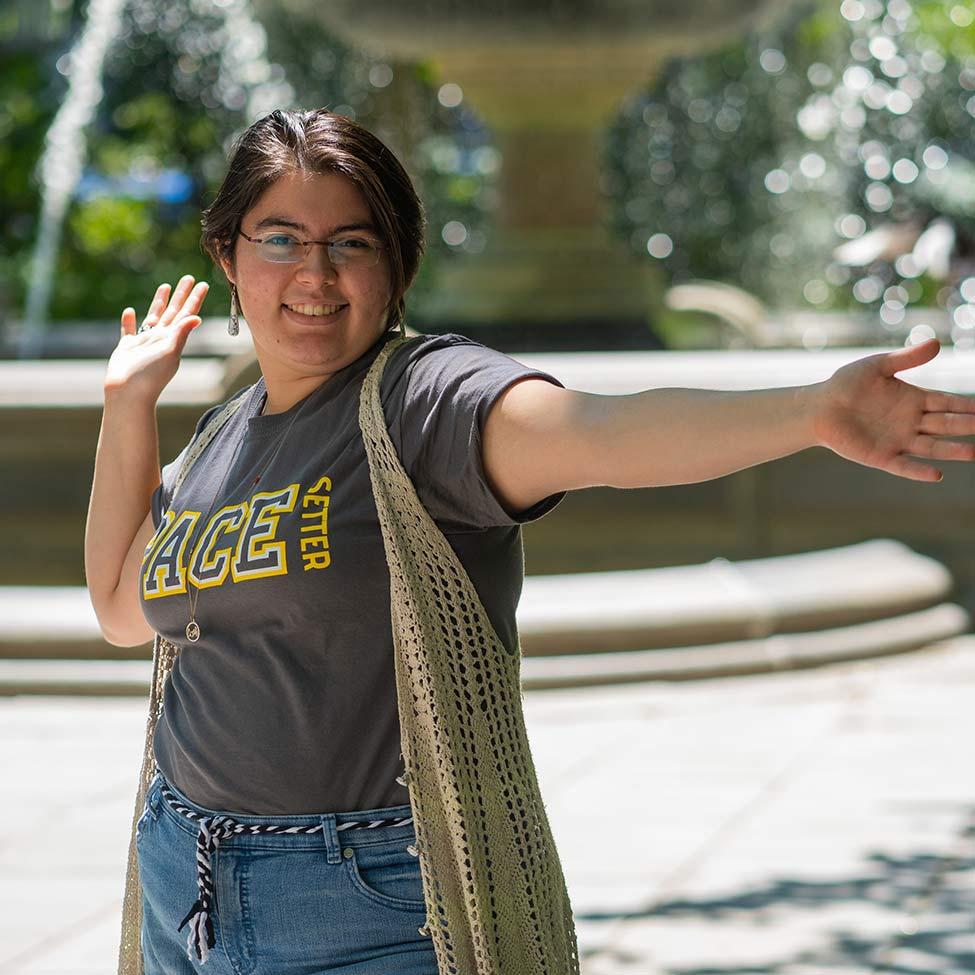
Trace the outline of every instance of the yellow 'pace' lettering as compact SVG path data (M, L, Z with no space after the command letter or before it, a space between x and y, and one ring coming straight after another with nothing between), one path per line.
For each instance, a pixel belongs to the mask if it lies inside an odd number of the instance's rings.
M190 558L190 580L199 589L222 585L230 571L234 550L234 545L213 550L221 534L228 535L240 529L248 515L249 503L245 501L220 509L209 521Z
M295 510L300 484L294 483L285 488L257 493L248 500L225 506L211 516L187 559L187 546L202 513L195 511L166 511L155 533L147 544L143 558L142 589L145 598L150 599L187 592L187 577L199 589L221 586L230 576L234 582L287 574L286 541L277 539L280 517ZM328 513L333 481L327 476L322 476L302 495L298 544L304 571L327 568L331 563L328 533Z
M186 592L185 551L194 527L201 514L196 511L184 511L174 518L150 556L147 569L143 576L143 595L146 600Z
M234 582L287 574L286 545L285 541L274 541L281 514L292 511L296 503L300 485L295 483L282 490L257 493L251 497L249 517L240 535L231 567Z

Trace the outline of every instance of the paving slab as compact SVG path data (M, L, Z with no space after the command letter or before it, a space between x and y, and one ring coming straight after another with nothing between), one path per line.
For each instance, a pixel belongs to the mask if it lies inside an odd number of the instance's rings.
M896 972L959 975L975 971L975 707L975 637L966 635L908 654L811 670L675 684L665 682L525 691L523 704L535 761L575 912L584 975L837 975ZM102 975L114 971L129 824L145 719L144 698L19 696L0 699L0 766L4 770L0 808L0 975Z

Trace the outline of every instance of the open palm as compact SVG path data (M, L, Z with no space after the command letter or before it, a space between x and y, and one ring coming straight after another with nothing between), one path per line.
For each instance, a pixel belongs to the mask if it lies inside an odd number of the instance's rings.
M105 390L137 387L155 398L175 375L189 333L202 322L198 314L210 286L205 281L195 284L192 275L183 275L170 297L170 286L167 282L158 287L141 327L137 327L136 311L130 306L122 312L119 343L109 359L105 380Z
M938 438L975 435L975 399L917 387L896 378L895 373L921 365L937 356L940 346L936 338L915 346L865 357L839 369L822 387L824 405L817 422L817 437L820 443L847 459L913 480L940 481L943 475L937 467L911 458L975 461L975 443Z

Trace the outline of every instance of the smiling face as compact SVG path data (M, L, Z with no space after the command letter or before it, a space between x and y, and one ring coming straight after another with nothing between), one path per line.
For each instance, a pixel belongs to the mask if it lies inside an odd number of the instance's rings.
M241 313L249 326L268 391L269 405L273 400L287 408L333 374L358 359L385 333L391 287L388 258L384 248L376 267L331 266L325 246L312 246L303 262L291 264L271 263L260 257L257 246L239 235L233 246L235 262L221 261L229 282L236 284ZM300 240L331 240L340 228L358 227L364 235L380 239L363 195L352 181L337 173L317 174L295 172L281 177L267 188L241 222L241 230L252 237L264 238L278 232ZM284 306L345 304L337 314L321 318L301 316Z

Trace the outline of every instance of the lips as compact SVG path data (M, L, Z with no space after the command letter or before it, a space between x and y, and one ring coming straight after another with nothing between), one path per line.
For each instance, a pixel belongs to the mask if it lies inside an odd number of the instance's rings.
M288 302L284 304L292 310L309 315L332 313L348 303L340 300L327 301L321 300L311 301Z
M301 324L326 324L334 321L345 312L348 305L343 305L336 311L330 314L322 315L306 315L292 309L286 305L282 304L281 308L286 317L295 322Z

